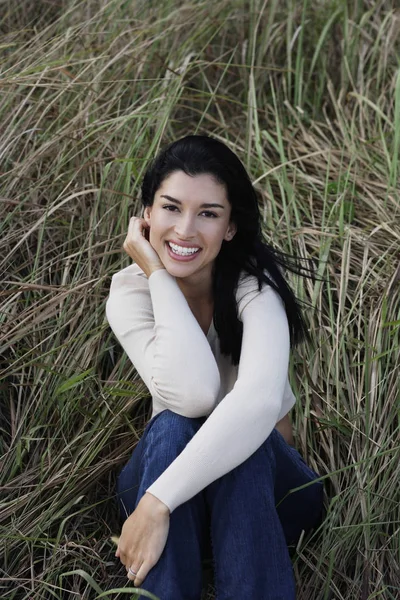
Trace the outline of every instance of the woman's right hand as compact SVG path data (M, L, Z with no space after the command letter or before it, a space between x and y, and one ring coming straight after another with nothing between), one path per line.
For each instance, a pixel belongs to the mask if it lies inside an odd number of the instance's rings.
M152 272L159 269L164 269L165 267L157 253L146 238L146 229L148 232L150 228L145 219L137 217L131 217L128 228L128 232L123 245L123 248L126 252L144 272L149 279Z

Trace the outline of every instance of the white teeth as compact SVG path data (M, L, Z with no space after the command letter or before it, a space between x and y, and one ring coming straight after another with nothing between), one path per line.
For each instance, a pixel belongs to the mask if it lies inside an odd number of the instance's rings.
M195 253L199 251L201 249L197 248L192 248L182 247L177 245L170 242L168 242L169 246L170 246L174 253L181 255L190 255Z

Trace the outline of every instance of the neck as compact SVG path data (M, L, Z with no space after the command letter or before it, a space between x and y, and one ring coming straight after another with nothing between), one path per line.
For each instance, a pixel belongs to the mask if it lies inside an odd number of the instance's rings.
M193 305L206 304L212 304L213 300L212 287L212 279L210 274L207 278L203 275L198 275L194 274L192 277L180 278L176 278L177 283L189 304Z

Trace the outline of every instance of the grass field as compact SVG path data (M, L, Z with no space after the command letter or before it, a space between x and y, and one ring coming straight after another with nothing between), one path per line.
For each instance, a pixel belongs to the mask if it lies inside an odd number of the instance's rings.
M113 493L116 475L140 436L151 406L147 391L105 322L105 304L112 274L130 262L122 249L129 217L139 211L138 192L143 169L161 145L188 133L208 133L224 141L241 157L260 193L265 238L282 250L312 258L321 277L317 280L290 278L298 297L308 303L305 312L312 342L293 351L290 379L299 401L292 413L297 445L312 468L325 477L327 516L319 531L301 540L293 555L299 600L373 599L394 600L400 598L400 395L400 197L399 193L400 103L400 13L394 2L383 1L201 0L57 0L1 2L0 140L1 172L0 420L1 486L0 521L0 598L10 600L77 599L136 597L115 555L110 536L119 532Z

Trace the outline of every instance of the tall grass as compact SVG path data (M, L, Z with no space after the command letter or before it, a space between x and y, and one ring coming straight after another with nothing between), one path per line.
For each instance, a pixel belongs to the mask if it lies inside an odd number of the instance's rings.
M130 262L121 249L130 215L137 213L139 183L146 164L162 144L190 132L208 133L226 142L244 161L259 191L265 238L281 249L314 259L320 280L291 279L299 299L304 299L312 342L294 351L290 371L298 401L293 414L296 442L310 466L325 477L327 514L318 534L302 538L292 553L299 600L398 598L400 593L400 444L399 425L400 249L399 156L400 135L399 12L394 2L366 1L222 0L216 4L204 1L63 0L57 3L25 0L1 3L0 155L1 159L1 412L0 597L11 600L97 598L103 590L108 598L127 597L126 574L114 557L110 535L119 532L114 495L115 475L140 437L151 407L147 391L111 333L103 312L112 274Z

